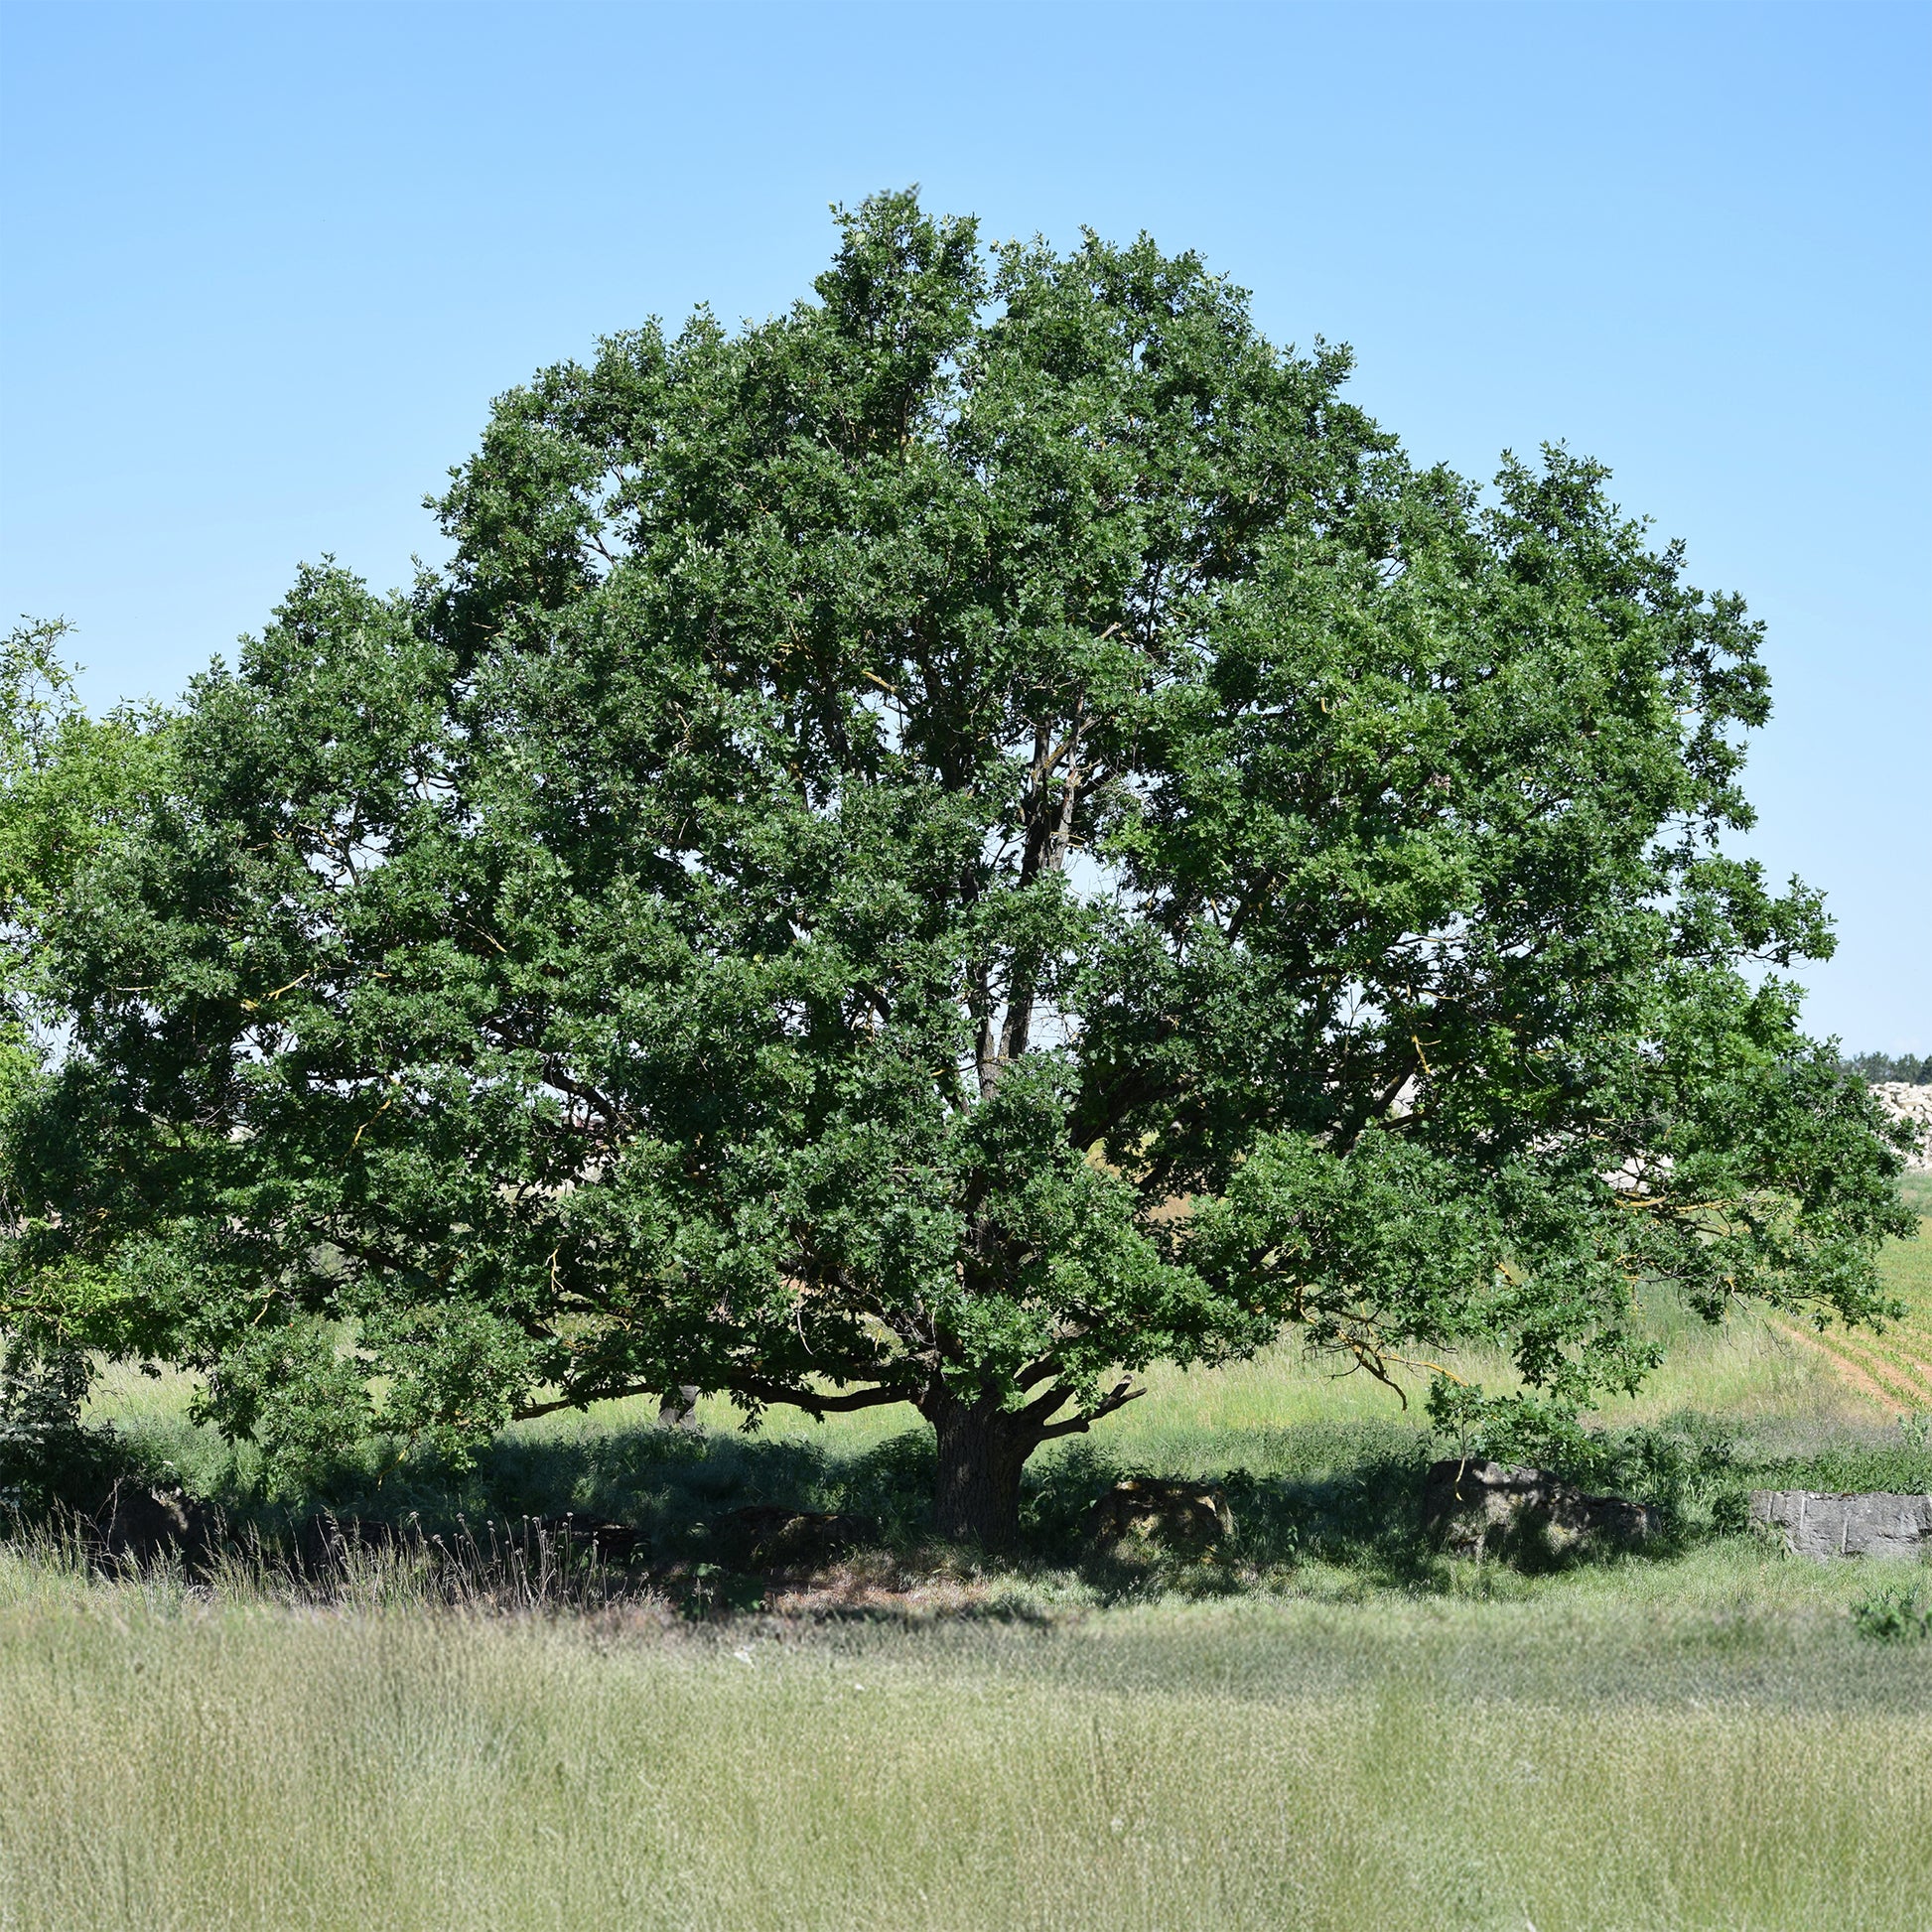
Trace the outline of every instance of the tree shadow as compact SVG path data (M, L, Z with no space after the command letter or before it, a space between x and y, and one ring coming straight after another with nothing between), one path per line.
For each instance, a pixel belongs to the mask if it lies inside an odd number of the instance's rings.
M1269 1433L1268 1465L1181 1473L1178 1479L1221 1490L1233 1519L1234 1533L1206 1547L1165 1549L1154 1543L1097 1545L1085 1535L1086 1519L1099 1497L1123 1478L1175 1479L1177 1472L1123 1462L1088 1445L1057 1458L1030 1496L1029 1543L1035 1556L1073 1564L1105 1599L1171 1591L1202 1597L1239 1595L1280 1585L1312 1562L1349 1572L1364 1586L1415 1590L1441 1582L1443 1562L1422 1531L1422 1487L1433 1451L1422 1432L1367 1426L1353 1429L1318 1426Z
M857 1534L895 1548L929 1538L934 1455L927 1431L909 1431L858 1454L828 1450L813 1442L639 1424L545 1437L507 1432L462 1462L427 1449L378 1445L311 1474L300 1490L271 1493L245 1480L232 1480L213 1500L234 1524L273 1541L316 1519L376 1529L407 1524L427 1535L447 1535L490 1520L624 1528L627 1548L653 1563L735 1562L739 1553L718 1547L721 1523L775 1513L835 1517Z
M1320 1570L1322 1589L1433 1593L1468 1587L1471 1576L1433 1546L1423 1527L1423 1483L1440 1447L1427 1429L1400 1420L1316 1423L1247 1433L1226 1446L1245 1459L1237 1466L1202 1465L1196 1445L1185 1468L1148 1466L1091 1438L1070 1439L1031 1464L1024 1479L1020 1546L996 1555L947 1548L933 1536L934 1440L919 1426L858 1451L803 1439L686 1430L638 1421L571 1434L505 1433L468 1462L380 1442L315 1475L300 1493L269 1495L231 1471L223 1492L199 1499L218 1511L229 1535L297 1556L342 1541L479 1536L492 1526L573 1536L723 1613L752 1606L758 1580L840 1573L857 1602L942 1575L1021 1584L1071 1575L1101 1603L1173 1594L1210 1598L1297 1588ZM1671 1555L1701 1522L1699 1498L1741 1479L1715 1436L1652 1431L1607 1438L1587 1477L1664 1502L1683 1529L1648 1554ZM1126 1476L1219 1486L1235 1529L1204 1547L1099 1545L1090 1526L1096 1503ZM1559 1568L1599 1559L1584 1551L1561 1559Z

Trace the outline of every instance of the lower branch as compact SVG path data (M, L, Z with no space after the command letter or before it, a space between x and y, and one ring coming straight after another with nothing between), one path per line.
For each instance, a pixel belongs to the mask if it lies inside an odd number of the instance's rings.
M881 1386L829 1394L814 1390L750 1378L738 1378L722 1386L722 1393L746 1395L760 1403L794 1406L820 1419L825 1415L912 1401L912 1392L897 1387ZM523 1422L566 1411L581 1410L593 1403L666 1393L654 1385L637 1383L572 1394L516 1407L510 1420Z
M627 1385L594 1393L562 1397L544 1402L519 1406L512 1412L511 1421L522 1422L565 1411L585 1409L593 1402L621 1400L660 1392L642 1385Z
M821 1420L824 1415L914 1401L913 1391L889 1384L832 1394L754 1378L734 1378L723 1387L726 1393L743 1395L760 1403L793 1406Z
M1128 1403L1148 1393L1144 1387L1138 1387L1127 1381L1122 1381L1096 1404L1092 1410L1043 1427L1038 1432L1039 1441L1044 1441L1067 1435L1087 1432L1093 1424L1116 1412Z

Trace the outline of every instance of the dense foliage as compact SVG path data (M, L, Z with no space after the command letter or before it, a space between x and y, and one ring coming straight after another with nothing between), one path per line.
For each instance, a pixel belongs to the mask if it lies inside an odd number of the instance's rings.
M71 1033L13 1139L17 1270L136 1268L151 1342L206 1371L207 1414L297 1459L374 1425L462 1447L516 1416L683 1383L816 1411L908 1401L937 1429L940 1528L1007 1536L1027 1454L1129 1401L1143 1364L1238 1355L1293 1324L1370 1374L1465 1341L1512 1346L1529 1393L1503 1401L1439 1377L1437 1405L1464 1428L1574 1409L1645 1373L1636 1301L1668 1284L1714 1317L1740 1295L1859 1319L1879 1310L1873 1249L1910 1225L1893 1199L1898 1154L1867 1094L1797 1031L1797 994L1771 969L1830 950L1820 903L1718 849L1747 819L1739 737L1768 711L1755 625L1606 500L1603 472L1560 451L1505 467L1491 492L1414 465L1343 396L1345 352L1284 353L1256 334L1240 290L1153 244L998 247L895 195L852 213L816 299L759 328L641 329L505 396L440 505L453 563L389 598L331 566L305 571L264 635L198 681L170 734L171 781L65 886L36 967Z
M161 783L167 737L159 714L126 706L92 720L79 705L61 650L69 626L57 620L20 624L0 641L0 1226L13 1238L0 1242L0 1507L35 1508L72 1500L84 1486L100 1446L82 1432L79 1413L96 1347L119 1351L163 1338L149 1323L143 1287L121 1270L116 1235L104 1227L77 1242L45 1188L22 1187L23 1176L72 1168L82 1151L64 1142L73 1122L44 1106L53 1084L49 1063L70 1017L61 987L49 971L48 941L73 903L73 890Z

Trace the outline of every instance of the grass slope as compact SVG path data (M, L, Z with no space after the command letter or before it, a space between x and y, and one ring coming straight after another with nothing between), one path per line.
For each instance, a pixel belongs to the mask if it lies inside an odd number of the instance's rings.
M1843 1376L1890 1414L1932 1413L1932 1239L1922 1238L1916 1242L1895 1245L1887 1257L1888 1284L1906 1301L1909 1310L1904 1319L1876 1332L1836 1329L1816 1337L1814 1344L1831 1356ZM1932 1221L1922 1221L1922 1229L1932 1229Z

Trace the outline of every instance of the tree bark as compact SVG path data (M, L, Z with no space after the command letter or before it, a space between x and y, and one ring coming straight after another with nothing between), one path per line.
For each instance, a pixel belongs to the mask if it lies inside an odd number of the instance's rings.
M658 1423L660 1427L694 1431L699 1427L697 1408L700 1391L696 1385L681 1385L675 1389L664 1393L660 1400Z
M936 1431L937 1462L934 1503L935 1526L943 1538L976 1543L987 1550L1007 1550L1018 1541L1020 1478L1026 1461L1041 1439L1036 1423L1001 1409L995 1399L969 1403L936 1386L919 1406Z

